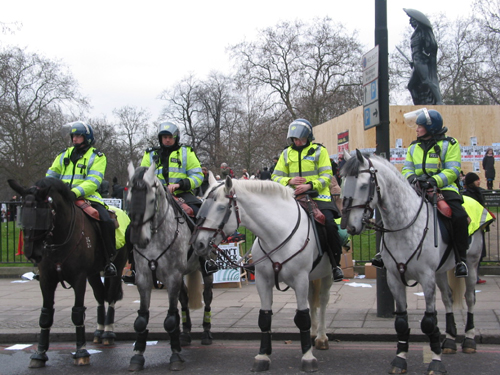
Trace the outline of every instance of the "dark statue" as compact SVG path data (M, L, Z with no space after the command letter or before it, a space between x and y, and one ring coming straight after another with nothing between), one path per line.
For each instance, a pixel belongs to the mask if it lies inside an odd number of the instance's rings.
M428 104L439 105L443 105L437 74L437 43L432 28L431 23L425 15L419 11L412 9L403 9L410 18L410 24L414 29L411 39L411 49L412 61L409 62L412 69L412 73L407 87L410 92L415 105L423 105Z

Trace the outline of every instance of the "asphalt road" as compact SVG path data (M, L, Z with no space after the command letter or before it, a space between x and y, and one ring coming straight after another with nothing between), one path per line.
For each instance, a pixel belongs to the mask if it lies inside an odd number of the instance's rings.
M10 344L0 344L0 375L47 374L54 375L63 374L108 375L128 373L128 365L133 352L133 341L120 341L111 347L105 347L88 343L87 349L96 351L91 357L90 366L78 367L74 365L71 353L74 349L74 344L69 342L53 343L48 353L49 359L45 368L37 369L29 369L30 356L35 349L34 345L21 350L9 350ZM329 351L314 350L314 354L318 360L319 368L318 374L366 375L373 374L387 374L390 363L395 355L395 343L379 342L331 342ZM212 346L202 346L195 342L189 347L183 349L182 354L185 361L185 370L176 373L193 374L251 374L252 363L259 347L259 341L215 341ZM478 345L478 352L474 354L465 354L460 352L455 355L442 356L449 375L477 375L498 374L500 366L500 345ZM273 341L273 350L271 368L266 374L304 374L300 369L300 342ZM163 374L172 373L167 366L171 351L167 341L149 342L145 355L146 361L144 370L140 374ZM431 351L426 343L413 343L408 358L408 374L424 374L431 359Z

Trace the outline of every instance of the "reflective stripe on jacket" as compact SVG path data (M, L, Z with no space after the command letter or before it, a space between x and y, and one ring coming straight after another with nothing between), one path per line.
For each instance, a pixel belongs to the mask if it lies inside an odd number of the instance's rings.
M409 147L404 165L402 169L402 173L407 179L414 174L418 176L426 174L433 177L437 183L437 187L443 190L450 190L459 193L457 182L459 179L461 168L461 153L459 143L453 138L446 138L436 142L436 145L433 146L425 153L420 142L412 143Z
M271 179L287 187L289 181L294 177L299 176L306 178L306 183L311 183L314 190L318 191L319 196L312 199L323 201L331 201L330 188L329 190L330 182L333 177L330 159L327 150L323 146L316 144L310 144L300 152L293 149L291 145L283 151L274 169Z
M102 152L98 151L93 147L90 147L82 157L74 165L70 158L73 151L74 147L70 147L57 156L52 165L46 172L46 177L50 177L57 178L70 185L71 189L76 195L76 197L83 197L88 200L104 204L100 195L97 191L104 177L107 164L106 156Z
M169 155L168 176L168 184L165 180L163 173L164 166L162 165L159 151L155 149L150 151L146 151L141 162L141 166L148 167L155 163L156 167L156 174L164 186L170 184L178 183L184 179L188 179L190 184L190 190L184 190L178 189L173 193L176 195L186 192L191 191L200 186L203 181L204 176L202 172L200 163L196 155L189 146L181 146L178 150L174 151Z

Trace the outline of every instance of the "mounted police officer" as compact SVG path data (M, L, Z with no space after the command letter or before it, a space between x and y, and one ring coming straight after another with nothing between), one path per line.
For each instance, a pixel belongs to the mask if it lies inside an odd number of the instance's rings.
M456 139L445 135L448 129L443 126L443 120L441 114L437 111L424 108L416 111L417 139L411 143L407 153L402 173L411 184L419 184L421 189L427 189L437 187L452 210L451 223L452 221L454 242L458 255L456 262L455 273L456 277L468 277L468 272L466 261L466 255L468 248L468 223L467 214L462 205L463 199L459 192L458 184L461 168L461 156L460 145ZM378 253L376 258L372 261L373 265L379 267L384 265ZM410 113L404 116L409 118Z
M47 171L46 177L59 178L70 186L72 195L74 200L81 199L88 200L94 208L98 211L100 218L100 226L105 249L105 254L106 264L104 270L104 277L113 277L117 275L116 267L110 261L116 252L115 225L111 219L104 203L98 191L105 174L107 163L106 155L92 146L95 141L92 127L81 121L76 121L63 126L63 132L68 132L70 136L73 146L64 150L57 156L52 165Z
M338 267L342 251L337 225L334 220L340 216L337 208L331 199L329 185L333 177L330 159L326 148L320 144L312 143L314 139L312 125L306 119L297 119L289 125L287 139L290 144L281 154L272 174L272 180L286 186L292 186L295 190L295 195L298 196L313 189L320 194L312 199L317 203L318 207L325 216L325 224L328 245L326 251L331 261L334 281L338 282L343 279L343 271Z
M141 164L142 167L150 167L153 163L156 167L156 175L166 189L173 195L183 200L186 204L192 208L195 216L197 213L202 202L192 193L196 188L200 187L203 181L204 177L200 163L195 153L190 146L183 145L179 143L180 134L179 127L175 124L171 122L163 122L158 125L158 137L159 147L148 148L145 152ZM202 267L207 274L216 272L218 268L215 262L209 258L203 262ZM124 277L124 281L129 282L134 282L133 276L131 277Z

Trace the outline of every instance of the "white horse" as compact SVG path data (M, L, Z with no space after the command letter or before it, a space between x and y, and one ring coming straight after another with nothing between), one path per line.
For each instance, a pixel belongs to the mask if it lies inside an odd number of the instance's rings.
M164 323L164 328L169 334L172 354L170 360L170 370L180 370L184 368L184 361L180 355L181 346L190 344L190 335L191 322L188 310L202 308L201 297L201 278L199 257L189 251L191 232L186 219L170 193L166 192L156 175L154 164L150 168L140 167L135 171L131 163L129 167L130 185L128 200L131 222L130 240L134 245L134 253L136 272L136 283L140 296L140 307L134 328L138 335L134 348L134 354L130 362L129 371L143 370L145 361L144 355L148 331L149 309L152 289L160 280L168 292L169 308ZM203 327L202 344L211 345L210 325L213 277L204 275L204 294L205 310ZM180 315L178 309L179 301L182 307L183 332L180 331ZM187 274L187 290L182 279Z
M227 236L243 225L258 237L252 246L252 256L256 274L256 284L261 303L261 307L258 323L262 333L259 353L255 358L253 371L266 371L270 365L273 289L275 285L280 291L279 282L283 282L295 291L297 302L297 309L294 321L300 331L302 354L302 371L317 371L317 361L312 352L311 325L312 319L312 334L317 329L315 345L319 349L328 349L328 339L325 324L325 313L329 298L329 291L332 284L332 269L327 256L320 258L312 226L307 214L294 198L294 191L275 182L254 180L240 181L229 178L222 182L217 182L210 172L209 179L210 186L198 216L198 222L192 240L195 251L201 256L205 256ZM318 319L313 299L315 282L310 281L321 279L319 295L320 306Z
M455 340L457 333L453 312L453 306L461 308L465 289L465 296L468 309L465 337L461 347L465 353L474 353L476 349L475 334L473 317L475 297L476 272L482 249L482 236L479 229L472 235L467 257L468 275L465 288L461 280L454 277L452 270L456 264L453 251L446 239L446 231L435 225L433 205L419 196L396 168L386 160L374 155L365 158L357 149L355 158L345 152L346 163L341 172L344 179L342 191L344 198L341 228L346 228L351 235L360 234L367 226L383 232L380 247L383 261L387 270L388 285L396 302L395 327L398 339L396 359L392 360L390 373L405 373L407 368L406 356L409 348L408 341L410 333L406 301L406 286L412 286L409 281L413 280L421 284L425 296L426 310L421 323L421 330L429 337L433 358L427 370L429 374L441 374L447 372L441 361L442 347L445 353L456 353ZM435 296L437 283L446 309L446 338L441 347L437 317ZM372 224L371 219L375 208L379 211L383 225ZM448 277L453 285L449 286Z

